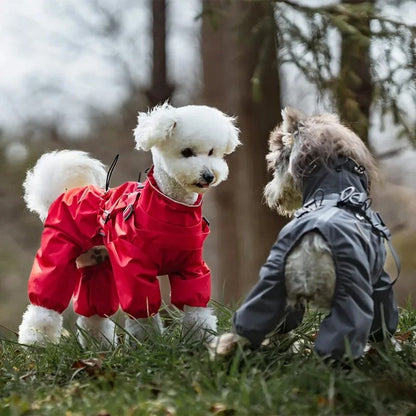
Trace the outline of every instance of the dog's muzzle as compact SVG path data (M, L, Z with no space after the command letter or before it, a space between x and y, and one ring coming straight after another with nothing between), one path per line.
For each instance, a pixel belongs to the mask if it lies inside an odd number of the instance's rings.
M201 179L200 181L196 183L196 186L200 188L206 188L214 181L215 177L213 173L209 171L204 171L202 175L201 174Z

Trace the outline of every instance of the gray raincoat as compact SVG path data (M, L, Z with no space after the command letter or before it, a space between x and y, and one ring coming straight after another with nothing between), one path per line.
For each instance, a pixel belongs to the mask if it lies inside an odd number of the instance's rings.
M261 268L259 280L233 318L235 332L248 339L253 347L259 346L268 333L276 329L282 334L297 327L303 319L304 307L298 304L295 308L287 308L285 282L285 260L289 252L305 233L312 231L319 232L327 242L331 250L336 270L336 285L330 313L323 319L314 345L318 355L338 359L350 354L355 358L362 355L365 345L369 339L379 341L395 332L398 322L398 311L393 292L390 278L384 269L386 253L383 241L390 239L390 234L378 214L369 208L367 193L367 178L363 169L350 159L340 158L318 167L304 180L303 207L297 211L293 220L282 229L265 263Z

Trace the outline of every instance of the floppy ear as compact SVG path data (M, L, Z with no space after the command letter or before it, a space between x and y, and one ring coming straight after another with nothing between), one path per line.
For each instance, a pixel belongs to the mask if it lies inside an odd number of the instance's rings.
M225 154L229 154L233 152L237 146L241 144L239 137L240 129L235 125L236 121L236 117L227 117L230 124L228 135L228 139L227 144L225 150Z
M166 103L159 106L157 106L147 113L143 112L139 112L138 117L138 125L134 130L134 134L136 145L136 149L147 151L153 147L162 144L167 139L172 136L174 129L176 126L176 121L175 108Z

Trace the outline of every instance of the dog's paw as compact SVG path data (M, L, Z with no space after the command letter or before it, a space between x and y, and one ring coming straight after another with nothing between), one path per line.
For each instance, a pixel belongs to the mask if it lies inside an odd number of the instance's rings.
M213 360L218 357L223 357L228 355L232 353L237 347L237 345L245 345L249 343L247 339L238 335L234 333L226 333L216 337L207 345L209 353L211 360Z

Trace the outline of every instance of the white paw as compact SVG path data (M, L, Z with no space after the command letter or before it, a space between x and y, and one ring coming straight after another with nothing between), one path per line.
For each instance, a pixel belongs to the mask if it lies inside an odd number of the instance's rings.
M90 316L92 317L79 316L77 319L77 326L79 327L77 333L77 337L82 346L85 347L88 345L88 338L89 336L100 342L103 346L107 347L116 346L117 342L116 326L114 322L109 318L104 318L97 315Z
M211 359L215 359L218 356L226 356L232 353L237 347L237 345L244 345L249 343L249 341L243 337L240 336L234 333L226 333L216 337L208 344L208 348L209 354Z
M130 318L126 318L125 326L126 334L126 339L128 342L131 337L139 341L144 341L145 339L152 338L163 333L164 329L162 321L159 314L146 318L140 318L136 319Z
M217 328L217 318L211 308L199 307L193 307L185 305L184 308L184 315L182 320L183 330L183 334L186 339L190 341L204 341L209 342L214 339Z
M19 333L18 342L22 344L29 345L37 344L44 345L49 342L58 343L60 339L62 330L63 320L62 316L58 312L39 306L33 305L29 305L26 311L23 315L21 324L19 327Z

